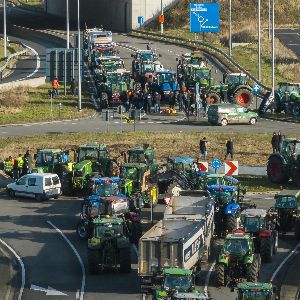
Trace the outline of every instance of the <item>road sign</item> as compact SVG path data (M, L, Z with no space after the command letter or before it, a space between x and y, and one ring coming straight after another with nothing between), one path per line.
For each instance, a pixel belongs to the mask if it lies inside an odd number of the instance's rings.
M204 162L202 161L197 163L197 167L199 172L208 172L208 162Z
M138 24L141 25L144 23L143 16L138 16Z
M63 48L47 48L46 51L46 81L53 81L54 77L58 79L58 81L62 81L68 83L72 82L73 77L78 83L78 52L77 48L69 48L71 49ZM84 78L84 64L83 49L82 51L81 68L82 74L82 78Z
M219 169L222 165L222 164L221 160L217 159L213 159L211 162L211 167L216 170L217 169Z
M219 3L190 3L190 32L219 32L220 30L220 14Z
M164 19L164 15L159 15L158 19L159 21L159 23L164 23L165 17Z
M225 174L229 176L236 175L238 175L238 161L228 161L224 163L225 167Z
M252 88L252 92L255 94L258 94L259 93L261 89L260 86L256 85Z

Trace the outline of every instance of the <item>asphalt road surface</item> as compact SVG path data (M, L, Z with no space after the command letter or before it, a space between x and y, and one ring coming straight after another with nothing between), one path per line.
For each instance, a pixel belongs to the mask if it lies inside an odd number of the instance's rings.
M275 32L276 37L279 38L279 39L283 44L294 52L295 52L298 57L299 60L300 58L300 28L295 28L293 29L276 29Z

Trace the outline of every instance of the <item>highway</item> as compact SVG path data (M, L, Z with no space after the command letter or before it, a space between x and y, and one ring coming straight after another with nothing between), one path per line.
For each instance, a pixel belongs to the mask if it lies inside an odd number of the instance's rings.
M300 58L300 28L296 28L292 29L276 29L275 32L276 37L280 40L283 44L294 52L295 52L299 60Z

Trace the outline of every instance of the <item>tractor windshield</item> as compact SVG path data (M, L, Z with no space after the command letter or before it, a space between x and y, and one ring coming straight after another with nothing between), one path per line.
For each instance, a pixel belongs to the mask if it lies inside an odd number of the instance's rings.
M82 206L82 214L87 217L92 218L97 218L98 216L106 214L106 208L104 204L100 202L94 201L88 202L87 200Z
M99 151L97 149L89 148L80 148L79 150L78 161L88 160L92 160L93 161L98 160L99 155Z
M276 199L275 209L276 208L288 208L292 209L297 207L297 202L295 197L293 196L278 196Z
M187 291L191 288L192 284L192 280L190 276L182 275L166 275L164 282L164 288L167 290L175 290L180 292L181 291Z
M246 78L245 76L237 75L232 75L234 74L230 75L230 73L226 78L225 80L225 84L231 85L238 84L246 84Z
M223 178L221 177L207 177L207 184L208 186L213 185L223 185L224 183Z
M189 64L196 65L200 65L202 61L202 58L198 57L191 57L189 61Z
M153 64L147 63L148 64L143 64L143 68L142 71L146 73L147 72L152 72L154 69Z
M239 298L237 299L244 300L271 300L271 293L270 291L262 290L264 291L248 290L244 290L239 292Z
M51 152L38 152L36 158L36 166L44 166L49 165L53 163L58 163L59 159L59 155Z
M296 155L296 156L300 154L300 143L298 142L286 142L284 141L282 145L282 151L285 152L289 155Z
M161 73L163 74L159 74L158 77L159 84L166 83L170 83L174 80L174 76L173 74L165 73Z
M121 67L117 64L104 64L105 71L108 72L112 72L117 71L118 67L119 68Z
M249 248L248 242L247 239L225 239L224 244L224 251L225 253L229 253L240 254L244 256L248 252Z
M117 195L119 194L119 187L118 183L111 182L105 183L107 182L96 182L95 185L95 194L96 194L103 197L107 197Z
M153 53L140 53L140 54L142 61L152 61L153 59Z
M128 160L129 163L145 163L146 159L145 155L144 153L130 152Z
M94 229L94 237L99 238L103 237L104 236L108 236L106 237L113 236L111 237L124 234L123 233L123 226L120 224L111 224L107 223L105 224L97 224Z
M120 79L120 78L119 74L116 74L112 75L112 74L108 76L107 79L110 84L118 84L118 83Z
M132 179L133 180L137 178L137 175L136 168L132 167L126 167L122 166L121 169L120 177L128 179Z
M258 232L266 228L265 220L264 218L250 217L246 217L244 220L244 228L246 232Z
M116 51L117 50L107 49L100 49L102 50L97 50L96 53L97 56L100 57L108 57L115 56L117 54Z
M210 70L202 69L197 69L195 72L195 77L198 79L207 79L207 81L210 77Z

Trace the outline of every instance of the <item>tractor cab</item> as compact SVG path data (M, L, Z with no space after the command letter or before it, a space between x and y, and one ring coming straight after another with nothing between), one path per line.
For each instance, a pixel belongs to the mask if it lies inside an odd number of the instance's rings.
M244 231L248 233L255 234L268 229L267 218L267 213L265 209L258 209L250 208L241 212L241 225L240 225L244 230Z
M298 190L284 190L274 196L276 201L275 205L275 209L297 209L299 205L300 208L300 191Z
M299 160L300 163L300 159L299 157L300 153L300 140L294 139L284 139L281 146L281 152L287 156L288 157L290 157L295 160Z
M120 189L121 179L118 177L113 177L111 178L98 178L92 179L93 183L93 194L95 194L101 197L106 197L115 196L121 194Z
M188 156L178 156L174 157L168 157L167 164L167 170L173 171L174 170L186 172L195 172L196 170L195 163L193 158Z
M79 162L85 160L97 161L101 158L108 158L109 154L108 150L106 145L102 144L103 145L100 145L96 143L89 143L91 144L86 144L79 146L79 148L77 150L77 161Z
M239 283L237 286L237 294L238 292L237 300L274 300L279 298L276 295L276 291L275 287L273 287L271 283L247 282L242 282L244 283Z
M144 147L137 147L129 149L127 153L128 155L128 163L140 163L148 165L148 166L154 163L155 163L155 149L146 144L142 146Z
M227 86L238 85L247 85L247 81L246 74L242 73L228 73L230 74L225 74L223 80L224 84L229 85Z

